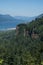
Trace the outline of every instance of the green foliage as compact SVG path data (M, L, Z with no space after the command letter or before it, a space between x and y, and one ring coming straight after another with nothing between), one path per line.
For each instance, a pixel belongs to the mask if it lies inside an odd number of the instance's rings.
M21 24L17 25L19 26L19 33L20 34L16 35L15 36L16 32L15 30L11 31L5 31L1 32L0 30L0 65L39 65L43 64L43 59L42 61L43 57L43 18L38 18L28 24ZM24 29L25 29L29 31L28 36L24 36ZM39 37L35 39L32 37L33 31L34 33L35 34L37 34ZM31 37L30 35L31 33ZM34 38L35 36L34 34Z

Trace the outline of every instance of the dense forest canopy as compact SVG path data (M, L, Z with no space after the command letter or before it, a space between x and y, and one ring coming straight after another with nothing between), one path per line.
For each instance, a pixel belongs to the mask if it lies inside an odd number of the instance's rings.
M25 24L21 24L17 25L16 30L10 31L0 31L0 65L43 65L43 17L39 18L37 18L29 23Z

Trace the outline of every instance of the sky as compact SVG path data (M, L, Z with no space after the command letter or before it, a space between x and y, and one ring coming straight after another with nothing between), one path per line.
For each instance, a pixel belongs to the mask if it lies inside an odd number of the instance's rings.
M12 16L26 16L30 17L39 15L43 13L43 0L0 0L0 14L8 14Z

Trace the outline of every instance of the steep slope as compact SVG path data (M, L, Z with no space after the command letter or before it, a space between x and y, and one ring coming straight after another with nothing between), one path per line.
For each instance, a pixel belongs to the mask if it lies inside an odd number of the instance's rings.
M18 28L16 28L17 29L12 31L10 30L10 31L3 31L3 32L2 31L0 32L0 63L1 65L42 65L43 62L43 17L42 18L38 18L33 21L27 24L23 24L24 23L17 25ZM34 34L36 34L40 36L38 38L36 38L35 39L30 36L33 34L34 31ZM18 32L19 34L15 35ZM27 34L24 36L24 33ZM27 33L28 32L28 33ZM27 35L28 34L28 35ZM31 34L31 35L30 34ZM34 36L35 36L35 35Z

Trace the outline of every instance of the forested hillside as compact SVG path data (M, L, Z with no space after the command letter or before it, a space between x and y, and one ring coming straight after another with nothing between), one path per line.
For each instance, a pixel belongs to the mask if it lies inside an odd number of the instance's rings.
M0 31L0 65L43 65L43 17L39 18L37 18L29 23L25 24L21 24L17 25L16 30L10 31Z

